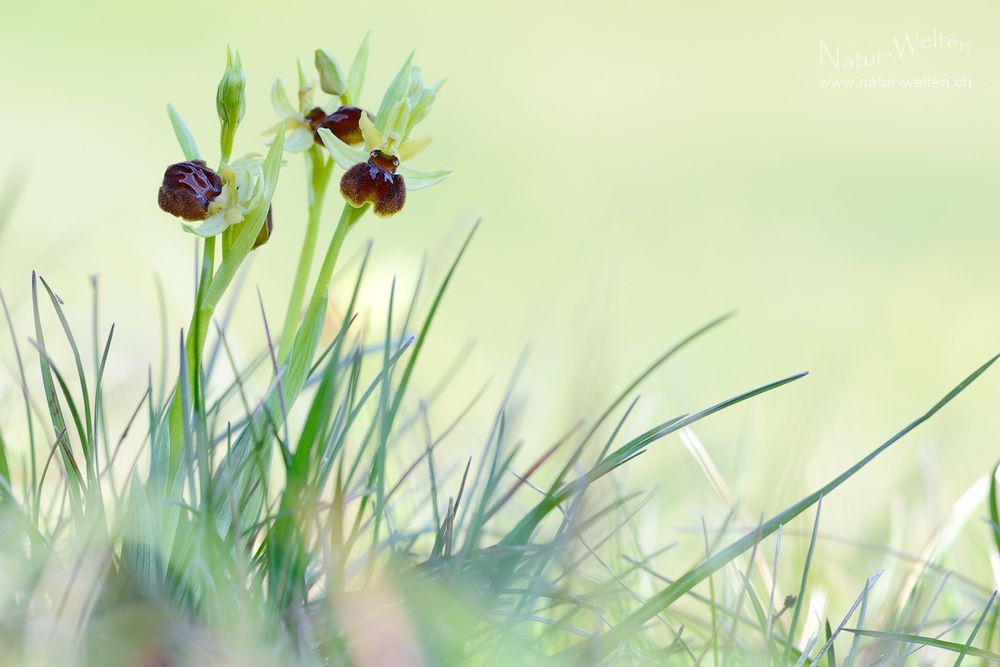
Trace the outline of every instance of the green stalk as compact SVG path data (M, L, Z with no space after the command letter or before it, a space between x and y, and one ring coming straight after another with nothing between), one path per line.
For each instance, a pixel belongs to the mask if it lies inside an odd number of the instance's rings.
M345 203L336 229L329 245L319 272L310 302L307 320L319 315L319 308L324 302L343 243L350 228L369 208L368 204L357 209L348 203Z
M231 157L237 125L223 122L220 137L221 161L224 164L229 162Z
M279 363L284 362L290 351L301 313L317 239L321 215L327 188L333 171L334 161L330 159L324 159L321 149L316 145L309 149L306 157L310 178L308 184L308 219L289 303L279 341L278 354Z
M197 385L199 361L203 353L208 331L215 308L215 304L205 304L205 296L212 281L215 261L215 245L216 237L210 237L205 239L201 271L196 298L196 305L186 337L185 345L188 386L192 387L192 401L196 400L199 393L196 389ZM176 445L183 440L183 404L176 394L171 402L168 422L171 446L169 456L169 479L172 479L179 465L183 449ZM180 372L184 372L183 368L179 373L177 387L181 386Z

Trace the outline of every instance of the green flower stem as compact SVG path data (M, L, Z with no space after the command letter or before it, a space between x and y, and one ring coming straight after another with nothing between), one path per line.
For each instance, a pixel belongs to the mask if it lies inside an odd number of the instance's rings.
M184 343L186 372L182 369L178 374L178 383L167 409L165 430L160 429L154 441L150 477L156 479L166 494L172 493L175 478L185 450L184 408L180 390L187 382L193 402L200 400L199 375L198 371L209 329L216 309L249 253L263 225L278 181L284 145L284 131L279 130L263 162L264 188L259 202L241 225L221 240L225 251L222 261L215 267L217 237L206 239L201 272L194 310Z
M310 178L308 184L308 217L306 230L298 262L297 269L279 342L278 353L278 362L284 362L290 352L301 313L307 284L311 269L326 192L333 170L334 163L333 159L324 159L322 150L316 145L308 150L306 157Z
M227 123L223 122L220 137L221 161L224 165L230 161L237 126L235 123Z
M341 248L350 228L369 208L367 204L359 208L352 207L349 203L345 203L336 229L329 245L317 278L309 307L307 319L318 317L320 307L324 302L328 290Z
M196 383L198 379L196 371L203 353L208 331L215 309L214 305L205 303L205 296L212 281L214 269L216 237L210 237L205 239L201 271L196 298L196 304L185 340L186 368L179 371L177 389L171 403L168 421L170 439L169 478L171 479L178 468L183 448L177 444L184 438L183 417L183 403L180 399L181 373L187 372L187 382L191 390L192 401L196 402L199 395Z

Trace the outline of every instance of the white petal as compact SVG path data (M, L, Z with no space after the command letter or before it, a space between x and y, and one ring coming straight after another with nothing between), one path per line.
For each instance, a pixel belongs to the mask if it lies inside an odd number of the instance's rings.
M280 79L276 79L272 86L271 97L272 106L280 118L289 118L298 116L298 112L291 104L284 89Z
M313 132L303 125L299 125L287 133L285 140L285 149L290 152L301 152L306 150L314 144Z
M335 162L342 168L346 170L359 163L366 162L370 154L361 149L349 146L338 138L327 128L320 128L318 131L323 142L328 149Z
M184 229L189 232L204 237L210 237L215 236L225 230L228 226L225 219L225 212L221 211L206 219L197 226L186 223L183 224Z
M441 170L433 172L427 172L415 170L401 165L396 172L404 177L407 190L416 190L429 187L441 182L447 178L450 174L450 170Z

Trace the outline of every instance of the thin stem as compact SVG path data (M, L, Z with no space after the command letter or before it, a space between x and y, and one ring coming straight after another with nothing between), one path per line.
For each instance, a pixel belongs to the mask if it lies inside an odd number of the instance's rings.
M212 317L214 313L214 306L203 306L204 298L212 281L215 261L215 247L216 237L205 238L201 274L199 280L195 307L185 341L186 366L188 386L192 387L192 400L196 401L200 393L197 389L198 371ZM172 484L174 475L180 463L183 452L183 403L180 399L181 375L186 370L182 368L178 374L178 384L171 402L168 420L170 440L169 462L167 481Z
M345 238L350 228L369 208L367 204L359 208L352 207L349 203L345 203L336 229L329 245L318 275L310 302L309 308L310 316L320 307L326 294Z
M235 137L237 125L223 122L220 138L221 159L222 163L228 163L231 157L232 149Z
M308 192L308 219L289 303L279 341L278 354L279 363L284 361L290 351L301 313L307 284L311 269L326 192L333 170L334 161L330 159L324 160L321 150L318 146L312 146L306 155L307 167L310 173L310 178L307 184Z

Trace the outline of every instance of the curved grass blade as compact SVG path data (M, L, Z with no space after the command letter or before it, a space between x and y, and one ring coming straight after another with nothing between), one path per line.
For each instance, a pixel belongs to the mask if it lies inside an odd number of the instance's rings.
M622 403L631 394L651 375L675 355L710 331L733 317L736 312L729 312L707 323L691 333L673 345L635 377L617 396L590 427L572 456L563 467L557 476L552 486L553 491L560 486L581 455L586 445L610 416Z
M960 654L964 651L966 656L978 657L991 662L1000 663L1000 653L968 646L964 644L918 635L881 631L845 628L845 632L872 638L909 644L918 644L933 647Z
M655 595L616 626L577 647L568 650L582 653L589 658L603 657L616 647L640 631L646 622L662 610L670 606L707 577L741 554L750 549L758 539L763 539L775 532L779 526L793 519L843 484L887 449L933 416L983 374L1000 356L996 355L975 370L928 410L870 453L815 492L807 496L765 522L760 530L748 533L712 558L689 570L672 584Z
M526 543L542 519L562 503L594 482L643 452L647 447L665 436L724 409L802 378L807 373L799 373L743 393L691 415L674 418L638 436L603 459L587 472L540 501L500 542L500 546L512 546Z

